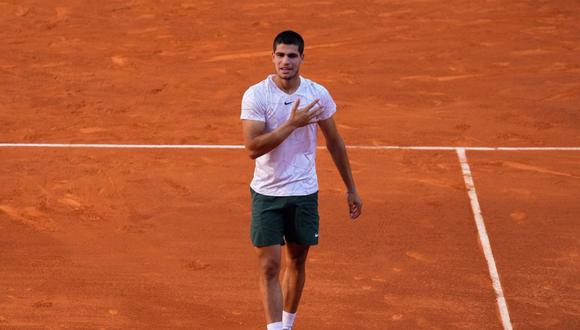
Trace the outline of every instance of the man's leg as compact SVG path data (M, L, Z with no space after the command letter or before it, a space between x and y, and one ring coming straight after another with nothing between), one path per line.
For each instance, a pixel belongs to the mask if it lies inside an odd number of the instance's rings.
M309 249L309 245L302 245L291 242L287 242L286 259L286 268L283 280L284 304L284 311L291 313L296 313L299 304L305 281L306 274L305 269L307 256Z
M273 246L259 247L255 248L258 256L260 269L260 279L259 284L267 322L269 324L282 321L282 293L279 280L279 276L281 256L281 245L271 245Z

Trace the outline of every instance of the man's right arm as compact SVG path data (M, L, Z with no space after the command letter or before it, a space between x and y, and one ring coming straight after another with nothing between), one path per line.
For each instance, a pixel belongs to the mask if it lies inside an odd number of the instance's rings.
M264 133L265 127L265 122L253 120L242 120L245 149L249 152L250 158L255 159L269 152L275 148L280 144L296 129L311 123L311 120L321 112L321 107L313 108L318 101L316 100L302 109L297 109L301 100L297 100L292 109L291 117L283 124L270 132Z
M245 146L250 158L255 159L277 147L281 143L294 131L295 127L291 126L289 122L287 122L269 133L264 133L265 126L265 122L252 120L243 120L243 130Z

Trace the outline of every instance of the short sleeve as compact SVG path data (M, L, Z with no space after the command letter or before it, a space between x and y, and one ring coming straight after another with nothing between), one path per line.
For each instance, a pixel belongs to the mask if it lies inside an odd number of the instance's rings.
M336 105L332 97L326 88L320 86L321 89L319 99L320 99L320 103L323 107L323 109L322 114L318 115L318 120L325 120L333 116L336 111Z
M241 108L241 114L240 118L243 120L247 120L266 121L266 113L265 109L260 101L257 97L256 92L253 88L249 88L244 94L242 99Z

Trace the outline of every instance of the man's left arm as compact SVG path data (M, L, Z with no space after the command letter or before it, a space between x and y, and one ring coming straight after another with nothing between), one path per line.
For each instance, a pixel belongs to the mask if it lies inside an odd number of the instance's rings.
M339 133L335 123L333 117L327 119L318 121L318 124L322 131L325 137L327 147L347 189L347 201L349 206L350 218L355 219L362 213L362 202L355 185L345 145L343 140Z

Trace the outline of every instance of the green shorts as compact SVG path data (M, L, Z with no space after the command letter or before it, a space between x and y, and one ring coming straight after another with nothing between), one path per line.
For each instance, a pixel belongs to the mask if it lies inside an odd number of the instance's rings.
M276 197L263 195L256 192L250 188L252 199L252 218L250 234L253 245L259 247L274 245L283 245L287 242L292 242L303 245L318 245L318 239L319 220L318 207L318 192L309 195L301 196Z

